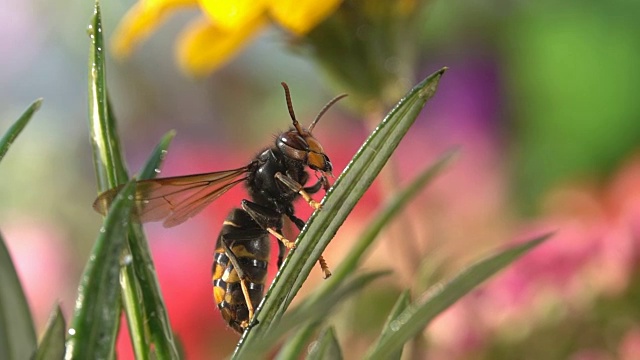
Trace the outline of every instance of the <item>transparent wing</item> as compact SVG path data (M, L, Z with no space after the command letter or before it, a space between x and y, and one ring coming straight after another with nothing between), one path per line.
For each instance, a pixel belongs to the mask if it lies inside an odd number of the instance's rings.
M208 205L234 186L246 179L247 166L237 169L200 174L163 178L144 180L137 182L134 198L135 203L132 212L134 219L141 222L163 221L163 227L172 227L180 224L201 211ZM96 211L104 215L122 187L121 186L109 190L99 195L92 206Z

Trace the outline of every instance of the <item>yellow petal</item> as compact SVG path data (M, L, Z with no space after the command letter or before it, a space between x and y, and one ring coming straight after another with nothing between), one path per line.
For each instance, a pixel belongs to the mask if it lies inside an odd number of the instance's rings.
M215 25L227 30L238 29L243 27L247 24L255 23L255 19L261 17L266 11L268 4L268 0L200 0L200 6Z
M137 44L145 39L159 26L167 19L171 12L179 8L196 5L198 0L152 0L138 2L128 11L114 32L111 39L111 44L114 57L122 58L130 55L131 51Z
M254 21L235 31L226 30L221 27L211 23L208 18L203 18L189 25L182 35L179 41L177 57L181 67L187 73L194 76L203 76L208 74L226 62L250 40L267 22L266 16L260 16Z
M297 35L304 35L336 10L342 2L342 0L271 0L271 5L269 9L269 13L277 22Z

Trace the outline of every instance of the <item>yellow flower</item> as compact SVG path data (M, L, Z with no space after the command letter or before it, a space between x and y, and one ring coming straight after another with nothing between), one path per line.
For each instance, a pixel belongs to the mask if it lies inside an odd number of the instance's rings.
M226 62L262 29L271 22L275 23L288 30L297 36L303 36L321 22L338 8L342 0L186 0L140 0L127 13L113 35L113 51L115 56L120 58L128 56L137 44L148 37L170 15L180 8L199 6L205 15L190 24L180 37L178 45L177 56L181 67L188 73L199 76L208 74Z

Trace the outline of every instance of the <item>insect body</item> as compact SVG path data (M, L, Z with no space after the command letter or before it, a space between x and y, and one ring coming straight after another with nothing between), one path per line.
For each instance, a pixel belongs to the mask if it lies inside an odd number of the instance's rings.
M238 332L242 332L250 325L255 309L263 298L270 250L270 234L278 239L279 250L277 264L279 269L284 256L285 248L295 248L294 243L285 238L282 232L283 218L288 217L300 231L306 222L294 215L293 201L301 195L312 208L319 209L320 205L309 195L330 187L327 176L331 176L332 165L321 145L312 135L312 130L326 110L345 95L338 96L325 105L308 129L303 129L295 118L288 86L282 82L293 128L278 135L274 145L264 150L246 166L237 169L201 174L146 180L137 182L133 215L141 222L162 220L165 227L171 227L179 224L196 214L236 184L245 182L251 200L243 200L240 208L233 209L225 221L217 240L212 270L213 296L216 303L228 325ZM114 188L100 195L94 203L94 208L103 215L121 188ZM322 255L318 260L325 278L331 275ZM315 172L317 180L313 185L304 187L310 177L307 168Z

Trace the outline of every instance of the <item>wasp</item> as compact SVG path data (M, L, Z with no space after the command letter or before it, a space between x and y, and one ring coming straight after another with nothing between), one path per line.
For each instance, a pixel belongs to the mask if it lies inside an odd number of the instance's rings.
M312 134L314 128L326 111L346 94L339 95L325 105L307 129L302 128L295 116L288 85L282 82L289 114L293 125L288 131L280 133L272 146L263 150L247 165L236 169L198 174L137 181L132 212L133 219L142 222L163 221L163 227L173 227L194 216L237 184L244 183L250 199L241 201L241 207L233 209L225 220L217 240L212 271L213 298L227 324L238 333L242 333L252 324L254 312L263 298L271 245L269 234L278 240L277 268L281 266L286 248L293 249L296 245L283 235L284 218L288 218L301 231L306 222L295 216L293 202L301 196L313 209L320 209L321 205L310 196L322 190L327 191L330 186L328 177L332 177L332 164L319 141ZM121 188L117 187L100 194L93 204L94 209L104 215ZM320 255L318 262L326 279L331 273L324 259ZM317 180L314 184L306 186L310 176L309 171L313 171Z

